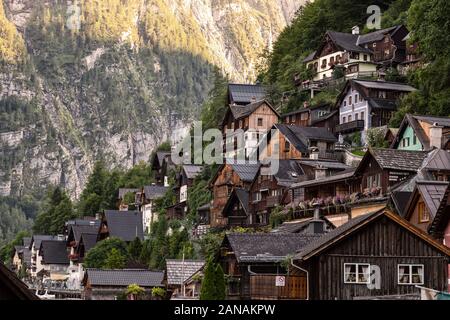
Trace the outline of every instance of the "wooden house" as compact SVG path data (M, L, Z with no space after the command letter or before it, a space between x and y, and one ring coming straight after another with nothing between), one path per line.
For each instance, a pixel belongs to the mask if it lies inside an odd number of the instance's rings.
M259 169L260 165L259 163L253 164L250 163L246 164L238 164L226 163L222 164L210 182L209 187L212 191L213 195L213 201L210 209L211 217L210 223L212 227L224 226L227 225L227 221L222 215L223 210L234 188L242 188L248 191Z
M423 66L423 58L419 51L419 47L418 43L411 42L410 39L410 33L403 39L406 44L406 59L398 65L399 72L403 75L407 75L410 71L415 70Z
M193 185L194 179L203 171L203 166L199 165L183 165L180 172L176 176L176 183L173 189L176 196L176 203L170 207L166 208L166 217L169 219L182 219L187 213L189 209L187 204L188 194L188 189Z
M224 138L225 158L234 158L236 155L244 153L245 158L247 158L256 151L258 144L259 138L265 134L274 124L278 122L279 114L267 100L255 101L247 105L230 105L224 117L221 127Z
M151 300L151 292L153 288L163 288L164 271L154 271L139 269L107 270L93 269L87 268L83 280L83 287L82 298L85 300L116 300L121 296L123 296L129 285L136 284L145 290L145 295L141 298L144 300Z
M417 181L414 191L407 204L404 218L414 225L418 228L426 232L434 218L441 203L449 184L448 182L436 181Z
M133 207L135 206L136 194L141 190L137 188L119 188L117 200L117 206L118 210L123 211L127 211L131 205ZM128 198L130 199L125 199Z
M168 179L168 175L170 170L176 168L171 158L171 151L157 151L153 158L151 162L151 168L155 175L155 180L158 185L162 185L167 187L169 184Z
M68 251L66 245L66 241L56 240L42 240L40 247L39 254L42 258L42 262L43 270L49 275L50 281L55 282L65 282L69 277L68 269L70 264Z
M226 235L222 243L217 259L228 279L227 298L232 300L247 299L281 300L286 299L292 300L299 299L305 299L306 277L294 271L288 274L286 264L288 257L301 249L311 242L318 239L320 235L292 233L244 233L238 234L233 233ZM276 283L281 284L276 287Z
M261 162L268 157L284 160L298 160L306 158L321 159L335 159L334 146L337 141L336 137L331 132L324 128L294 126L296 125L275 124L267 135L267 145L261 151L259 155Z
M151 229L152 223L158 219L158 215L154 210L155 201L161 198L165 195L169 188L164 186L154 184L154 185L144 186L141 192L137 194L137 199L136 201L138 210L143 213L143 218L144 228L146 233L150 233Z
M447 289L447 266L449 259L450 249L437 242L427 234L392 212L385 210L358 217L326 234L300 250L293 259L292 268L308 279L308 287L302 292L302 296L312 300L390 299L394 297L401 299L420 299L420 290L415 286L422 286L436 290L443 291Z
M387 125L392 117L393 113L397 110L399 99L406 94L414 91L417 89L405 84L385 81L359 80L349 80L337 98L336 107L339 111L339 124L336 128L336 133L340 134L344 136L355 133L360 133L362 143L366 142L367 129L371 128L380 127Z
M166 259L166 266L165 281L166 287L173 299L174 298L181 298L189 296L189 294L186 289L185 282L187 280L204 267L206 261L200 260L184 260ZM195 296L195 293L191 293L190 294Z
M449 184L444 194L434 217L431 221L428 227L428 231L432 236L440 241L449 248L450 246L450 184ZM449 269L449 275L450 273L450 267Z
M36 278L38 273L43 269L42 260L42 258L39 252L42 240L58 240L59 237L50 235L33 235L30 242L29 247L29 248L31 252L31 261L30 274L32 278Z
M423 116L406 114L401 124L398 132L394 140L391 145L391 148L405 150L413 150L428 151L435 148L450 150L450 149L447 149L448 142L450 138L450 117Z
M96 240L98 235L100 224L100 220L84 221L86 220L80 220L77 224L70 225L66 243L69 253L70 265L71 267L78 264L80 258L77 252L78 252L79 246L83 235L92 235Z
M138 238L142 241L144 240L144 235L143 218L142 212L136 211L127 211L105 210L102 214L97 240L100 241L111 237L115 237L129 243Z
M39 298L28 289L27 285L18 278L15 273L10 270L0 261L0 300L6 300L10 301L21 300L39 300Z

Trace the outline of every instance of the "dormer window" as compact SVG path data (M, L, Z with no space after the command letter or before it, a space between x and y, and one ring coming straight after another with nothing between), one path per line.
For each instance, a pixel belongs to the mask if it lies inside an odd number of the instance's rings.
M382 99L386 99L387 95L386 91L379 91L378 94L378 98Z

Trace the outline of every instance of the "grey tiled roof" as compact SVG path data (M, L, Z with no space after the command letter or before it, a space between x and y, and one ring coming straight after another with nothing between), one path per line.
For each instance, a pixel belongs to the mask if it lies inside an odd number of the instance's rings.
M344 33L332 31L328 31L327 33L335 44L343 49L353 52L370 53L372 53L372 51L363 47L357 45L357 40L358 42L359 35L355 35L350 33Z
M448 186L448 182L434 181L417 181L417 188L421 195L429 211L431 218L434 218L443 198Z
M362 45L366 43L374 42L379 41L383 39L385 34L392 33L393 33L398 30L401 26L402 25L398 26L395 26L388 28L368 33L369 34L360 35L358 39L358 45Z
M143 225L142 212L136 211L127 211L105 210L105 216L107 223L110 237L116 237L128 242L134 240L137 236L140 240L144 239L143 229Z
M372 108L377 109L392 110L396 110L398 105L397 101L393 100L382 99L378 99L370 98L368 101L368 102Z
M80 242L82 241L84 245L85 252L87 252L95 246L97 242L97 235L95 234L84 234L84 233L81 235Z
M279 185L285 185L289 186L294 183L299 181L305 174L303 170L298 161L294 160L278 160L279 167L277 173L274 175L277 180Z
M312 61L313 61L317 52L318 51L315 51L313 52L306 57L303 61L305 63Z
M87 226L85 225L81 226L75 225L76 226L71 226L71 231L68 231L73 233L74 239L78 243L82 234L88 234L97 235L99 230L99 226L100 224L98 220L98 223L96 223L92 225Z
M372 89L387 90L391 90L405 92L411 92L416 91L418 90L409 85L401 83L395 82L382 81L370 80L352 80L356 83L363 87Z
M144 191L146 200L147 199L152 200L163 197L168 190L168 187L161 186L157 185L151 185L149 186L144 186Z
M181 285L184 281L190 277L198 271L205 265L205 261L201 260L184 260L166 259L167 281L167 285Z
M446 117L428 116L422 116L418 115L413 117L420 121L422 121L432 125L436 123L437 123L438 126L450 127L450 117Z
M328 177L305 181L298 183L292 185L291 188L301 188L331 183L331 182L335 182L352 178L354 175L356 170L355 168L351 168L349 169L344 171L338 174L328 176Z
M369 151L374 157L381 168L386 169L399 170L406 171L410 171L414 172L421 168L423 162L427 156L427 152L419 151L410 151L406 150L388 149L374 148Z
M304 153L309 152L308 147L310 141L316 141L337 142L336 137L329 131L325 128L309 127L304 127L292 125L280 124L275 124L274 128L278 129L289 141L298 150Z
M260 163L256 164L248 163L250 164L233 164L231 165L233 169L239 176L244 182L252 182L254 179L260 167Z
M302 249L311 242L319 238L317 235L290 233L233 233L226 235L226 238L230 244L238 262L279 262L284 260L289 255L291 255Z
M52 264L69 265L69 261L67 247L65 241L49 240L43 240L41 243L40 250L39 254L42 256L42 264Z
M31 243L31 237L24 237L23 240L23 246L25 247L29 247Z
M160 166L162 166L165 158L171 155L171 152L165 151L159 151L156 153L156 157Z
M128 285L135 284L145 288L158 287L162 287L163 285L164 272L160 271L152 271L140 269L132 270L133 269L110 270L90 269L88 268L85 275L92 286L128 287Z
M40 247L41 246L41 242L44 240L57 240L57 237L50 235L33 235L32 240L33 242L34 240L34 245L37 251ZM30 244L31 246L31 243Z
M436 171L437 170L450 170L450 152L440 149L433 149L429 154L427 158L424 162L424 164L423 168L426 170Z
M343 163L336 161L316 160L302 160L301 159L300 164L308 166L319 167L330 169L346 170L351 168L350 167Z
M199 165L183 165L183 169L188 179L195 179L203 170L203 166Z
M228 85L230 97L232 101L238 104L248 104L254 102L252 101L257 101L265 99L266 95L266 91L264 87L260 85L242 84L230 84Z

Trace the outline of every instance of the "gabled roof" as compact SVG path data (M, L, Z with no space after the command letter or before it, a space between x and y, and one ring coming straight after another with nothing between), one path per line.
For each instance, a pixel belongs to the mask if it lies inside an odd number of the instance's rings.
M39 250L42 241L45 240L55 240L59 239L55 236L51 235L33 235L30 244L30 250L32 245L34 244L35 249L38 250Z
M297 160L282 160L281 158L278 162L278 172L273 176L277 179L278 185L286 186L290 186L294 183L298 182L305 174L305 173Z
M143 225L142 212L136 211L125 211L109 210L105 210L104 214L104 218L108 226L109 234L110 237L116 237L121 239L127 242L133 241L137 236L140 240L144 239L143 229Z
M274 124L273 129L278 129L280 133L284 135L289 142L299 151L303 153L309 153L308 146L311 141L316 141L337 142L336 137L329 131L325 128L309 127L303 127L294 125L278 124Z
M283 223L275 229L272 230L271 233L298 233L304 231L314 219L314 218L310 217L309 218L305 218L291 221L288 221ZM321 220L327 225L329 229L333 229L335 228L333 224L324 217Z
M372 42L376 42L382 40L387 33L391 34L391 35L395 34L398 30L404 27L403 25L397 25L399 26L395 26L388 28L371 32L367 34L360 35L358 38L357 45L361 45Z
M328 160L317 160L307 159L303 159L298 162L301 164L307 166L318 168L322 168L338 170L346 170L351 169L350 166L338 161Z
M1 262L0 263L0 291L5 292L7 297L11 296L11 299L20 300L39 300L39 298L29 290L26 284L21 281L18 277Z
M432 219L434 218L443 198L449 184L448 182L436 181L417 181L415 189L413 193L408 202L405 212L405 219L409 220L416 203L419 194L424 202Z
M97 235L95 234L89 234L83 233L80 238L80 243L83 243L85 252L86 253L91 249L97 244Z
M260 163L255 164L251 163L247 164L231 164L232 168L241 179L242 181L247 182L252 182L254 179L261 165Z
M29 247L31 243L31 239L33 238L29 237L24 237L22 241L24 247Z
M256 262L280 262L284 260L289 256L304 248L306 245L319 238L321 236L308 234L288 233L234 233L226 235L224 240L224 244L228 242L236 258L239 263L245 262L249 263Z
M42 263L47 265L54 264L65 265L69 265L69 261L67 249L65 241L53 240L42 240L39 253L42 257Z
M205 264L205 260L184 260L166 259L167 283L169 285L181 285L186 280L202 268Z
M232 192L228 198L227 202L224 207L222 211L222 215L225 217L228 217L228 212L230 208L230 207L235 199L241 204L244 211L248 216L249 210L249 192L244 189L240 188L235 188Z
M450 220L450 182L445 192L442 200L437 210L434 218L428 228L428 232L433 235L442 236Z
M330 38L335 44L335 45L344 50L355 52L366 53L370 54L373 52L370 50L365 48L358 45L357 44L359 36L360 35L356 35L349 33L345 33L332 31L328 31L327 34Z
M89 280L89 284L93 286L125 287L126 287L132 284L136 284L144 288L159 287L163 286L164 271L152 271L141 269L132 269L110 270L91 269L87 268L85 274L84 283Z
M357 168L356 173L360 173L361 171L365 169L367 158L373 157L381 168L384 169L397 170L411 172L417 172L422 166L423 162L427 156L428 152L418 151L401 150L393 149L373 148L369 148L369 150L365 155Z
M385 81L375 80L350 80L357 84L363 87L371 89L386 90L391 91L410 92L417 91L417 89L409 85L402 83Z
M97 221L91 225L81 225L83 226L75 225L71 226L69 231L68 240L69 241L74 241L79 242L82 234L89 234L97 236L100 224L100 221Z
M314 51L308 55L303 61L305 63L309 62L314 60L316 55L317 51Z
M152 185L148 186L144 186L144 190L145 198L149 200L153 200L158 198L162 198L168 190L170 188L166 187L157 185Z
M230 109L234 119L238 120L249 116L261 106L265 103L275 114L279 116L279 114L271 104L266 100L260 100L254 102L247 105L230 105Z
M265 99L267 94L265 87L261 85L245 84L229 84L228 86L229 98L231 103L242 104L249 104L253 102L253 101L257 101Z
M424 150L430 150L430 141L428 136L423 129L419 122L420 121L424 122L430 125L438 124L438 126L449 127L450 129L450 119L447 117L425 116L418 115L406 114L399 128L396 138L391 144L391 148L396 148L400 142L400 139L407 127L410 126L413 130L416 136L422 145Z
M183 165L183 169L188 179L195 179L203 170L203 166L201 165Z
M450 170L450 152L447 151L442 149L435 149L430 152L428 156L425 160L423 165L423 169L429 171L437 171Z
M379 218L383 216L388 218L403 227L443 253L450 256L450 249L437 242L426 233L410 224L409 222L388 210L384 209L379 211L356 217L345 224L325 234L316 241L312 242L301 250L299 252L293 259L306 261L310 258L319 254L350 235Z

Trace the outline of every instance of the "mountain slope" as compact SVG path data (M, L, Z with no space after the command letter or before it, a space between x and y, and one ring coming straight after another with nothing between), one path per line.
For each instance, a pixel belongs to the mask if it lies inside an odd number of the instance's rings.
M141 160L146 160L154 147L168 138L178 139L199 113L199 108L212 85L215 66L235 81L252 81L255 77L255 68L261 55L291 19L303 0L140 0L64 1L4 0L4 11L0 7L0 51L1 55L0 96L0 195L39 194L42 187L50 183L66 187L73 199L78 197L96 159L102 157L112 166L129 167Z

